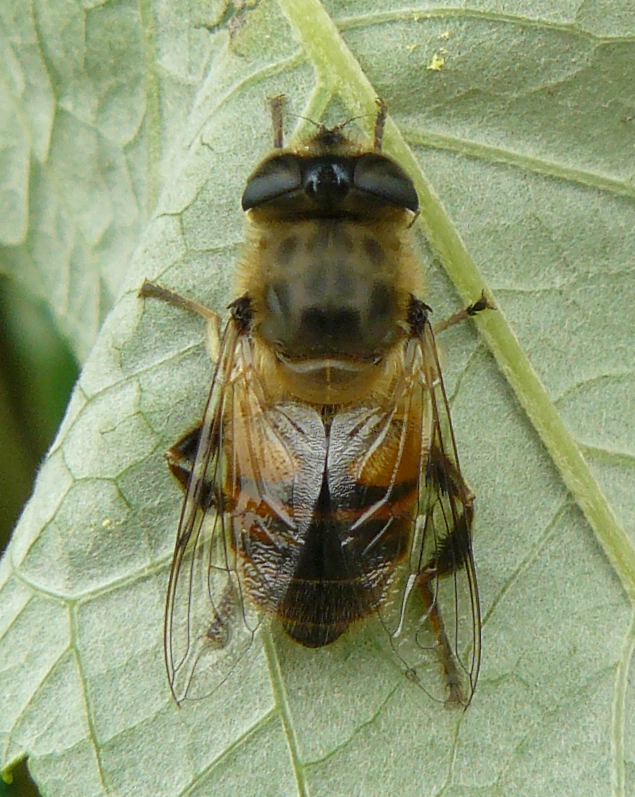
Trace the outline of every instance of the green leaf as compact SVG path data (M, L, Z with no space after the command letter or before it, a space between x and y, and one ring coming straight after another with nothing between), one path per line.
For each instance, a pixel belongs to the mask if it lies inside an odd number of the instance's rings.
M309 0L250 3L35 2L5 3L0 12L4 34L2 215L3 269L47 300L85 365L69 411L0 569L0 730L5 768L25 756L44 795L421 795L627 795L635 790L632 597L635 593L632 331L633 327L635 16L629 3L520 2L479 4L472 9L363 0L322 4ZM445 334L442 345L463 469L477 496L476 552L484 615L484 662L474 702L464 714L442 710L360 633L349 633L332 647L310 652L276 637L262 639L228 682L209 699L177 709L169 694L161 653L162 609L180 498L161 453L200 418L211 371L200 321L176 309L136 298L145 277L220 309L227 304L244 229L238 201L246 177L271 143L266 97L282 93L294 114L332 121L372 112L377 94L389 103L387 149L414 175L424 211L417 230L428 275L427 299L440 319L488 288L499 310Z

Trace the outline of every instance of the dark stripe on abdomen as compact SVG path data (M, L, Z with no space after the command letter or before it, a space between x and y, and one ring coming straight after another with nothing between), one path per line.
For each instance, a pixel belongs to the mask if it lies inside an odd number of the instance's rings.
M335 641L354 622L372 613L381 602L391 575L397 562L404 556L408 548L410 523L406 517L389 517L381 510L353 532L350 531L355 517L359 518L376 503L377 497L372 491L370 502L354 511L333 511L325 474L313 519L308 530L291 580L276 613L286 633L298 642L308 647L320 647ZM346 524L341 522L341 514L354 516L348 518Z
M258 484L242 477L240 495L228 496L228 504L246 509L234 519L241 529L244 585L254 602L267 611L275 614L288 635L306 647L320 647L335 641L353 623L373 613L381 603L397 564L407 554L417 497L417 479L413 478L394 483L389 491L387 486L350 482L345 486L346 494L331 497L327 477L324 473L320 492L307 530L299 538L260 495L292 495L291 485ZM304 508L284 504L281 508L296 523ZM368 519L360 522L368 512Z

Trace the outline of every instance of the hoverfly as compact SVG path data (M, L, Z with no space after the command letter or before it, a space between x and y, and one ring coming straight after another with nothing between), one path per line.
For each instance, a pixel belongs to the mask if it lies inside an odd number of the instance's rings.
M293 640L311 649L329 645L362 620L375 620L408 676L422 685L418 669L431 655L440 661L445 677L445 700L468 705L477 679L480 656L480 612L471 540L474 497L461 474L429 309L422 299L421 269L408 238L419 208L415 185L399 165L381 152L386 108L379 102L372 146L360 147L343 134L343 124L330 128L320 125L308 141L295 148L283 148L282 97L272 100L274 150L249 177L241 201L248 220L248 239L238 270L236 297L219 343L214 376L202 423L168 452L170 468L186 490L171 569L165 617L165 653L170 684L176 700L205 697L226 679L248 648L264 618L272 617ZM147 281L140 292L199 312L220 329L216 313ZM442 329L489 306L484 298L437 327Z

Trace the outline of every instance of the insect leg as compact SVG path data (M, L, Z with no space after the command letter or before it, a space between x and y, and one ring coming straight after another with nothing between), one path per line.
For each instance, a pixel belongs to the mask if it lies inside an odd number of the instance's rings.
M374 150L377 152L381 152L382 148L385 125L387 114L387 107L385 102L381 99L377 98L376 103L378 108L375 123L373 141L374 139Z
M170 470L179 483L183 490L187 490L194 464L198 447L202 425L200 424L186 434L173 446L166 453L166 457ZM210 485L208 481L203 486L199 500L201 508L205 510L212 507L222 507L226 509L231 503L227 496L218 494L218 487Z
M193 467L201 431L201 425L199 425L186 434L174 445L166 452L166 458L170 469L172 473L177 479L183 489L187 488L189 480Z
M434 548L419 574L417 585L422 596L426 614L436 638L438 653L444 672L448 689L447 703L467 705L466 694L464 689L466 670L456 659L461 653L458 647L461 643L456 639L448 639L441 614L439 592L441 579L454 576L461 570L467 578L470 588L470 600L472 609L478 617L478 597L472 590L474 583L471 537L474 514L474 497L464 480L456 462L444 450L442 441L440 437L431 447L425 473L426 484L434 501L427 515L431 520ZM451 619L455 635L460 613L456 579L454 585L454 603ZM445 608L451 606L446 594Z
M424 609L437 641L437 650L444 673L448 690L447 705L465 705L466 701L461 684L461 676L457 662L446 633L441 613L433 590L430 586L430 581L435 578L435 572L430 570L422 572L418 586L423 599Z
M196 301L182 296L170 290L149 281L145 280L139 292L139 296L143 298L155 298L177 307L179 307L195 313L210 321L219 318L216 312Z
M213 310L194 300L182 296L170 290L149 281L145 280L139 292L139 296L143 298L155 298L203 317L208 323L208 340L210 353L213 360L217 361L220 348L220 316Z
M284 142L283 115L285 102L286 100L285 95L278 95L269 99L272 118L273 140L273 147L276 149L282 149Z
M470 305L437 324L432 328L435 335L462 322L467 319L472 317L485 310L490 309L496 309L494 305L488 300L483 291L479 299Z

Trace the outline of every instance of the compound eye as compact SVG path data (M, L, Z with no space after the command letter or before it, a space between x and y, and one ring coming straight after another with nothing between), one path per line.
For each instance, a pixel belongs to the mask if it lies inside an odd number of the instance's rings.
M413 182L407 175L395 162L384 156L369 154L359 158L355 166L354 177L354 186L360 190L371 194L383 200L388 204L417 212L419 207L418 198Z
M281 155L266 161L252 174L248 181L242 197L242 208L246 211L301 188L301 171L296 157Z

